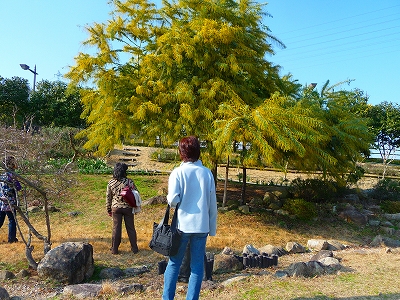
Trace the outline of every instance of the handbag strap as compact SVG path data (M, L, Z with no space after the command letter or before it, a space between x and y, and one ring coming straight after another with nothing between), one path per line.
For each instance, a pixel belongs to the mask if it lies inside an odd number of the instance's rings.
M163 218L160 223L160 225L167 225L169 220L170 205L168 203L166 210L166 211Z
M174 231L176 231L177 227L177 213L179 205L179 202L175 209L171 224L171 229Z
M170 209L170 205L168 204L163 218L159 224L158 228L159 227L161 227L163 225L168 225ZM175 208L174 214L171 223L171 228L175 230L177 227L177 211L179 206L179 202Z

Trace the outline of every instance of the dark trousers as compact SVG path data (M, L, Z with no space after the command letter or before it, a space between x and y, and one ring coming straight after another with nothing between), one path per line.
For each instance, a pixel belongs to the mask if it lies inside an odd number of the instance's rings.
M118 253L118 249L121 242L122 228L122 219L124 219L125 227L127 232L131 247L132 252L138 252L137 240L137 236L134 224L134 215L132 212L132 208L113 208L112 211L113 222L112 241L112 246L111 251L116 254Z
M0 211L0 229L4 223L6 215L7 215L9 221L8 228L8 242L12 243L13 242L17 241L16 236L16 223L13 212L11 211Z

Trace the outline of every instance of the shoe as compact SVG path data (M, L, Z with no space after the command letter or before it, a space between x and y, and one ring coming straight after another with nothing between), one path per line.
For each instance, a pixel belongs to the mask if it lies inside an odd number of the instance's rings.
M8 243L15 243L19 241L16 237L15 239L8 241Z
M189 282L189 278L185 277L178 277L178 282L187 283Z

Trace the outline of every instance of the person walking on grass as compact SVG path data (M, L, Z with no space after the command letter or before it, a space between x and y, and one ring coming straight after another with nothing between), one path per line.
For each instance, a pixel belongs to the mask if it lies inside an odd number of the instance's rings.
M176 255L170 257L164 274L163 300L170 300L174 299L179 272L185 253L188 244L190 241L190 273L186 298L191 300L199 298L204 269L204 259L206 251L206 243L208 235L212 236L216 236L217 220L217 210L216 191L214 178L210 170L204 167L200 159L200 143L197 137L193 136L189 136L181 139L179 143L179 152L182 163L172 171L169 178L167 200L171 207L176 207L179 203L177 218L177 227L181 232L181 240L178 252Z
M16 160L14 156L7 156L3 163L5 167L9 170L0 176L0 229L4 223L6 215L9 221L8 228L8 243L18 242L16 235L16 211L14 206L18 205L17 200L17 191L21 191L21 186L19 182L15 177L13 173L17 168Z
M137 236L134 223L134 219L133 208L127 204L120 194L125 185L137 190L137 189L132 179L127 178L127 172L128 166L124 163L117 163L114 168L113 173L113 178L108 182L106 196L106 207L108 215L113 217L112 243L111 250L111 254L118 254L118 249L121 242L122 230L122 220L123 218L131 247L131 250L134 254L138 252L137 240Z

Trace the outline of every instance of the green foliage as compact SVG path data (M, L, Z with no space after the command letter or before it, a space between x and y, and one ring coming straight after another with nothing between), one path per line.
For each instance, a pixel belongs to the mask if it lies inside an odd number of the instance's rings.
M88 91L83 96L84 115L90 127L81 133L89 138L84 147L94 150L100 154L104 154L133 134L154 141L154 137L159 136L167 145L185 135L194 134L209 144L204 150L210 153L209 159L215 163L216 159L211 141L215 141L213 121L217 119L218 104L239 101L251 106L258 105L278 89L279 75L279 68L266 60L267 54L274 54L271 44L285 47L280 41L271 35L267 27L263 25L263 5L255 2L217 1L187 1L165 2L158 8L152 3L145 0L113 1L113 18L106 23L88 26L89 38L84 43L95 48L94 55L79 53L76 59L76 64L67 75L75 85L92 80L96 85L96 90Z
M57 81L51 82L47 80L42 80L37 85L36 91L32 96L29 105L31 113L34 117L33 122L41 126L68 127L82 127L85 125L85 121L80 117L83 111L82 106L80 102L81 98L80 94L81 88L77 87L73 88L67 88L67 84L61 81Z
M9 126L15 126L15 128L20 128L25 120L26 114L30 113L29 108L29 96L30 90L29 85L27 80L19 77L14 77L10 79L4 78L0 76L0 122Z
M394 158L394 154L396 150L400 145L400 105L392 103L384 102L381 104L369 107L367 114L369 118L369 122L370 130L375 134L374 148L379 150L381 156L381 160L383 164L383 178L388 168L388 164L391 163Z
M363 176L365 173L365 169L360 166L356 166L353 172L349 173L347 177L347 182L353 184L357 183Z
M176 150L171 150L162 148L152 152L151 155L150 155L153 160L156 160L160 162L176 162L180 160L179 154L178 154Z
M317 212L316 205L313 203L306 201L303 199L287 199L284 204L283 209L287 211L292 215L294 215L300 220L305 221L309 221L313 219L317 216Z
M394 214L400 213L400 201L395 201L385 200L381 202L380 206L383 211L387 213Z
M108 174L112 173L112 168L108 166L107 165L104 160L98 159L78 159L77 161L77 165L80 173L83 174Z
M336 182L318 179L307 179L295 178L291 183L289 189L290 193L296 198L300 198L304 199L309 202L319 203L331 200L336 195L341 191Z
M400 201L400 181L386 178L381 180L380 180L374 188L371 194L372 197L380 201L389 200L396 201Z

